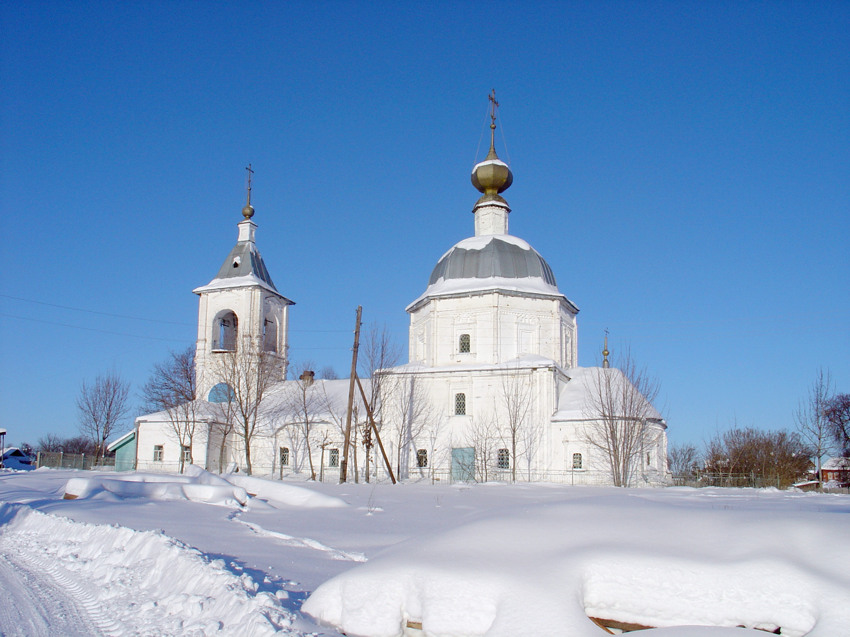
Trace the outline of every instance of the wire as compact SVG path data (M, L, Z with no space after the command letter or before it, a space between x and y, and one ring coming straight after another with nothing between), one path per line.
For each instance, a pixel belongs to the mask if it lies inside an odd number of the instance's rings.
M185 339L166 338L162 337L148 336L110 331L96 328L80 326L32 318L13 315L4 313L0 313L0 317L3 317L46 324L95 332L120 336L170 342L181 342L186 343Z
M489 116L489 102L485 112L484 122L481 129L481 135L480 133L478 144L472 164L474 166L478 161L482 139L487 125L487 120Z
M57 304L3 294L0 294L0 297L41 305L56 308L82 312L110 317L150 322L184 326L190 326L190 323L170 321L158 319L117 314Z

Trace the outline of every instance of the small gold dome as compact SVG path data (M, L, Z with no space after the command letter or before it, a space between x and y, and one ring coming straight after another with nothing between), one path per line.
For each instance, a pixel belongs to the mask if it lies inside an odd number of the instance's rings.
M253 217L254 213L254 207L249 204L248 204L242 209L242 213L245 218L246 219L250 219Z
M490 153L486 159L475 166L472 172L471 181L474 187L481 192L486 195L494 196L505 191L511 186L513 177L510 168L495 155L495 153Z

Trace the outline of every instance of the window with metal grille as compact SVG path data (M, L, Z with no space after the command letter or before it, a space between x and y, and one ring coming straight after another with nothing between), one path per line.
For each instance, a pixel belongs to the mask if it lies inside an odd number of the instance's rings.
M459 340L459 353L469 353L471 350L471 339L469 334L461 334Z
M192 460L191 447L185 444L182 448L182 455L184 463L191 463Z
M279 450L280 466L289 466L290 460L290 451L288 447L280 447Z
M426 449L418 449L417 452L417 467L423 468L428 466L428 454Z
M465 393L455 393L455 415L466 415L466 397Z
M339 449L333 448L329 450L329 460L328 467L339 467Z
M573 469L582 469L583 461L581 453L573 453Z
M498 450L497 455L497 467L500 469L510 469L510 453L508 449L504 448Z
M153 462L162 462L163 460L164 450L163 445L154 445L153 452Z

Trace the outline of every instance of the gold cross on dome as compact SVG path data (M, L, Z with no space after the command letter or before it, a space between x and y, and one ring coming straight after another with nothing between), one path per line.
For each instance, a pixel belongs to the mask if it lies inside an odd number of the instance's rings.
M491 111L490 115L491 119L491 128L495 128L496 112L497 107L498 108L499 104L495 97L495 89L492 89L490 95L489 93L488 98L491 104Z
M249 162L249 165L245 168L247 175L247 203L250 207L251 201L252 177L254 171L252 170L252 166Z

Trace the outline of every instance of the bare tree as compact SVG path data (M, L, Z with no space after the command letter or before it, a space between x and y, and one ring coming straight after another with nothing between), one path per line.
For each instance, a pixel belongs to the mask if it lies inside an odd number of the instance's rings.
M822 458L827 455L832 447L833 431L827 414L827 410L832 392L832 382L830 372L819 369L806 397L799 404L794 414L796 429L802 439L810 448L815 460L816 476L820 480Z
M371 382L364 389L367 395L369 406L376 428L381 431L383 423L383 401L384 385L391 376L380 372L397 365L401 354L400 348L394 340L386 325L380 326L376 323L371 323L363 333L359 351L358 368L358 375L362 378L369 378ZM365 422L362 437L365 452L364 465L365 480L369 481L369 467L371 459L371 451L374 445L371 427Z
M321 422L320 415L325 405L325 395L317 386L312 369L312 362L306 361L293 368L297 378L288 385L281 409L284 411L286 421L306 452L310 470L311 480L315 481L317 477L313 459L313 444L316 425Z
M493 415L478 417L473 419L468 430L469 442L474 449L474 461L475 465L474 472L477 481L484 482L489 481L491 474L498 469L499 452L498 447L502 445L503 435Z
M524 448L523 452L528 455L529 476L531 465L536 448L536 437L533 428L529 426L529 415L532 403L532 378L530 369L527 374L522 372L516 367L509 367L501 377L501 390L500 394L503 410L503 421L498 423L505 436L505 443L509 445L510 453L511 481L516 482L518 454L521 444Z
M218 471L223 471L225 467L227 450L227 439L233 432L235 428L237 409L234 392L228 387L216 400L213 404L213 412L216 416L214 421L209 424L207 434L208 442L218 438Z
M705 464L707 472L719 474L728 478L738 477L748 479L754 487L767 484L786 487L804 476L811 465L811 450L803 442L798 434L784 431L768 432L750 428L734 428L715 436L708 444Z
M194 463L193 453L193 444L196 431L197 399L197 391L194 360L195 348L192 346L181 352L171 352L168 359L164 362L155 364L152 374L142 390L145 406L150 412L163 411L167 413L172 434L180 446L179 463L179 472L183 474L186 457L184 450L188 449L188 459L190 464Z
M98 376L92 384L83 381L76 403L78 411L80 433L92 441L95 447L95 455L98 459L103 457L107 441L128 414L129 383L124 381L116 372L112 371Z
M670 472L675 476L684 476L689 477L694 476L699 465L699 453L697 449L693 444L687 443L673 445L669 448L667 461Z
M628 350L619 362L619 368L592 368L584 410L589 422L585 434L586 442L601 451L608 464L612 481L615 486L629 487L646 451L658 442L658 432L650 423L660 420L651 403L657 397L660 387L659 382L650 377L644 368L638 369Z
M72 454L78 454L95 455L95 445L92 440L84 436L78 436L67 438L63 438L55 434L48 434L37 441L37 450L43 452L62 452Z
M399 480L409 478L410 454L415 452L415 442L433 416L433 410L424 385L415 373L393 374L391 387L384 386L381 391L388 393L387 400L392 406L392 411L387 415L392 427L396 453L397 476ZM383 377L382 382L386 383L388 379Z
M221 414L228 417L233 426L233 430L243 443L246 471L249 476L252 472L251 449L252 443L259 430L259 419L260 409L268 391L282 376L281 362L279 358L250 343L250 339L246 339L241 343L239 351L215 354L220 357L216 372L216 379L229 388L229 400L221 404L226 406L227 413Z
M339 378L338 374L332 366L323 366L320 371L318 375L320 379L327 380L335 380Z
M843 393L834 395L828 402L825 409L825 414L834 440L840 446L845 457L850 457L850 394Z

